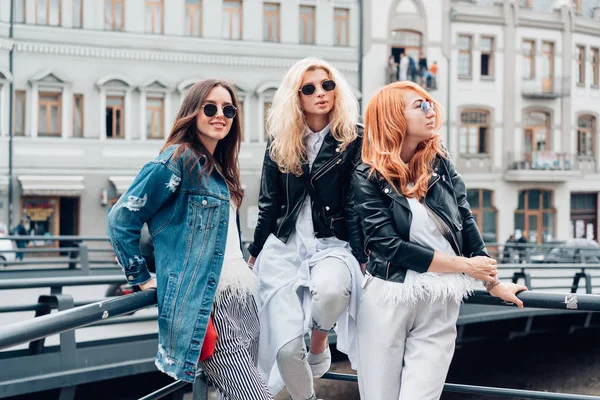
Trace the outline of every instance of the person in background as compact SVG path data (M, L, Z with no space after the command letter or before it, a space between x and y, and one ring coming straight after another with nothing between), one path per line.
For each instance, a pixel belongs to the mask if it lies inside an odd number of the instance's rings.
M389 57L388 61L387 70L388 77L387 80L389 84L398 80L398 65L395 61L394 55L393 54Z
M11 231L11 235L20 236L27 236L27 230L25 227L26 222L25 219L21 219L16 227ZM17 248L21 249L26 247L28 241L24 240L15 240L15 245L16 243ZM16 260L23 260L24 256L24 252L16 252Z

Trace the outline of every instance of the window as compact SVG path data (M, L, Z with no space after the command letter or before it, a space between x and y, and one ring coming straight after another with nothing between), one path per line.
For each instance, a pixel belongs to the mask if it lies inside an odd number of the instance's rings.
M531 40L523 40L523 79L533 79L535 76L535 41Z
M145 24L145 32L148 33L163 34L163 0L145 0L145 13L146 17Z
M458 40L459 53L458 64L458 71L459 77L466 78L471 78L471 43L472 39L471 36L463 35L459 35Z
M315 44L315 6L300 6L300 36L299 36L301 44Z
M570 220L571 224L571 238L586 238L592 240L596 240L597 224L597 205L598 193L571 193L571 200Z
M19 91L15 91L15 97L14 120L14 125L13 127L15 135L24 136L25 130L26 92L18 90Z
M533 0L520 0L520 2L519 4L524 7L532 7L532 4Z
M466 110L461 113L461 124L459 132L459 140L460 152L463 154L484 154L488 152L489 113L487 111L479 110Z
M554 44L550 42L542 42L542 51L543 55L542 60L542 89L544 93L551 93L553 90L554 64Z
M573 3L576 12L580 14L582 11L582 4L581 0L574 0Z
M195 36L199 37L202 36L202 0L186 0L185 7L185 34L191 36Z
M529 154L533 152L544 151L550 151L550 116L548 113L541 111L530 111L525 115L524 122L524 132L525 136L524 141L524 151Z
M106 138L124 138L124 96L107 96L106 101Z
M472 213L485 242L497 242L497 211L493 204L493 192L489 190L479 189L469 189L467 192L467 200L471 208Z
M148 97L146 105L146 131L149 138L154 139L160 139L164 138L164 98L156 98Z
M280 5L277 3L264 3L264 10L263 33L263 38L265 41L276 42L280 42Z
M600 86L600 49L598 48L593 48L591 49L592 55L592 78L593 86L597 87Z
M105 0L104 3L105 8L104 21L105 21L104 25L106 30L110 30L121 31L124 29L124 0Z
M40 92L39 97L38 133L41 136L61 136L61 107L62 95L59 93L52 93Z
M83 113L83 94L75 94L73 98L73 137L83 137L83 120L84 122Z
M238 40L242 38L242 2L238 0L223 0L222 21L222 38L227 39Z
M83 26L83 8L82 4L83 0L73 0L73 28L82 28Z
M519 191L518 208L515 212L515 228L522 231L528 242L533 243L541 243L553 240L554 236L555 216L555 210L553 204L553 193L547 190L536 189L532 190Z
M578 129L577 134L578 140L577 145L578 151L578 155L583 156L593 156L595 152L594 151L595 137L596 121L594 117L589 115L583 115L578 117Z
M14 23L25 23L26 7L26 0L15 0L14 5L14 15L13 17Z
M60 25L61 21L61 14L60 10L61 6L61 0L36 0L36 24L43 25L52 25L56 26Z
M482 77L494 77L494 70L493 66L494 60L493 54L494 50L494 39L491 37L481 37L480 41L481 55L481 68L480 73Z
M337 46L349 46L349 10L342 8L335 8L334 13L335 24L335 29L334 44Z
M263 116L264 124L264 139L265 143L268 139L267 126L267 121L270 109L272 105L272 100L269 100L264 102L264 106L263 110L264 110Z
M577 74L577 81L578 85L585 85L585 46L577 46L577 63L578 67Z

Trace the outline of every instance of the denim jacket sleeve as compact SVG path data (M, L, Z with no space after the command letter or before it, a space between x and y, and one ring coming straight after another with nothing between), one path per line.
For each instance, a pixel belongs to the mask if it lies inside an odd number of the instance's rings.
M127 281L132 285L138 285L146 282L151 279L145 260L142 256L139 247L142 227L178 189L181 181L181 171L170 162L153 161L146 164L138 174L127 191L121 197L113 207L108 216L108 230L115 254L126 275Z

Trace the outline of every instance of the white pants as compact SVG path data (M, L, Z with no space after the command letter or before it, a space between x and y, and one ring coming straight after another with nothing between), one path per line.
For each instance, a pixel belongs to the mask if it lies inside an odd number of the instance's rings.
M313 266L311 270L310 293L311 291L312 328L321 331L328 331L332 330L336 322L347 308L350 300L351 283L352 283L350 272L346 264L338 258L328 257ZM277 357L277 364L282 378L293 400L315 399L312 373L306 357L307 353L303 337L299 336L282 347L279 351Z
M360 395L362 400L436 400L440 398L455 348L456 328L460 305L451 300L431 303L426 299L417 301L416 305L404 304L395 304L390 301L375 301L385 285L401 283L387 282L378 278L368 277L362 295L357 318L358 340L358 371Z

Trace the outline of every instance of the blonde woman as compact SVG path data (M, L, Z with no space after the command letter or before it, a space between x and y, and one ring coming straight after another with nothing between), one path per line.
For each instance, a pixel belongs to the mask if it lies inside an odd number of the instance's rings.
M320 377L330 368L331 358L327 340L328 334L337 325L337 347L353 360L355 347L354 320L360 289L361 265L367 258L363 250L362 230L354 208L350 182L352 171L358 163L362 140L362 129L356 125L358 117L358 105L349 85L337 70L321 59L308 58L298 62L288 71L275 95L267 122L267 131L270 137L264 160L259 201L259 216L253 243L248 247L251 254L249 262L257 270L260 282L259 309L261 328L259 351L259 368L268 381L271 392L276 393L285 385L293 400L316 399L312 377ZM310 351L305 348L304 335L311 332Z

